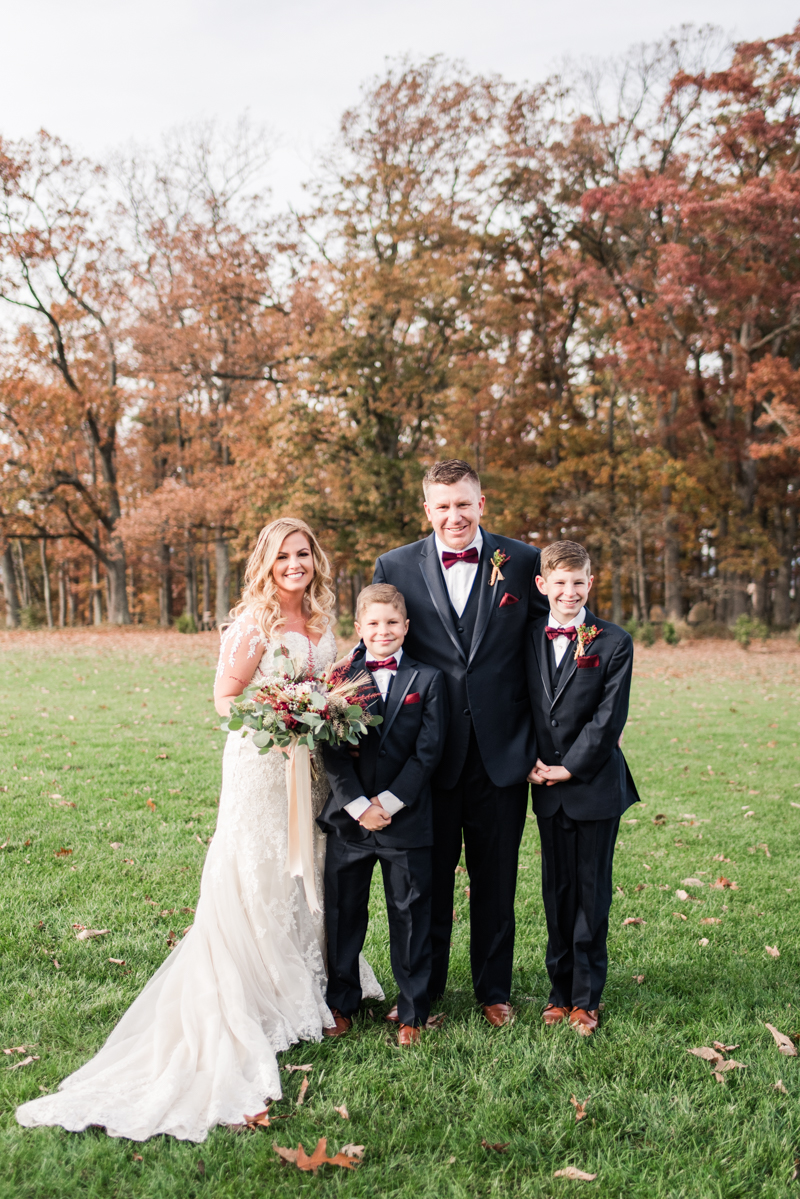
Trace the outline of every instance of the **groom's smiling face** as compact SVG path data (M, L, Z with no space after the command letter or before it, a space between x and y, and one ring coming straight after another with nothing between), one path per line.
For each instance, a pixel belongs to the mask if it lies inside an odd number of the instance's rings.
M451 550L460 551L469 546L476 536L486 500L474 483L466 478L452 484L433 483L429 485L424 506L426 514L440 540Z

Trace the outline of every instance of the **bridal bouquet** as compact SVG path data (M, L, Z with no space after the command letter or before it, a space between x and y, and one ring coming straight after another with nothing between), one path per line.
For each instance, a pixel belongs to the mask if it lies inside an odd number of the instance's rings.
M346 670L319 676L295 663L284 648L274 651L279 673L267 682L247 687L242 695L232 701L228 719L220 725L224 731L251 730L253 743L262 755L277 747L286 754L287 832L287 852L285 871L302 880L309 908L314 913L322 912L316 890L312 787L313 763L311 755L316 746L325 742L335 746L346 742L355 746L370 726L382 723L382 716L368 712L370 678L365 674L355 679L345 678Z
M274 654L280 674L267 682L247 687L242 695L232 701L229 718L220 725L224 731L251 729L253 743L262 755L277 747L287 751L303 744L310 751L323 742L335 745L347 742L356 746L359 737L366 734L368 726L381 724L384 718L367 710L370 695L364 689L372 684L368 675L349 680L339 671L318 677L297 666L281 646Z

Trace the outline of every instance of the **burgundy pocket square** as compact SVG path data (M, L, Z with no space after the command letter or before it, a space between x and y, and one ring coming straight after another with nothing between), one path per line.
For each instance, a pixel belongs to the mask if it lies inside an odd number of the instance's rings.
M404 705L411 704L415 704L421 702L421 697L419 693L413 692L414 693L409 693L403 701Z
M499 604L500 608L518 603L519 602L518 598L512 594L507 592L503 596Z
M576 659L576 666L579 668L587 668L599 666L600 660L598 655L585 655Z

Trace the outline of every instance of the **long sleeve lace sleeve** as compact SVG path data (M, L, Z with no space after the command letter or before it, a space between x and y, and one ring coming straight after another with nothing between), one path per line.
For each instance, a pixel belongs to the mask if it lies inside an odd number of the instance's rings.
M251 681L261 659L266 642L252 615L246 612L240 615L222 633L214 694L219 709L219 704L240 694Z

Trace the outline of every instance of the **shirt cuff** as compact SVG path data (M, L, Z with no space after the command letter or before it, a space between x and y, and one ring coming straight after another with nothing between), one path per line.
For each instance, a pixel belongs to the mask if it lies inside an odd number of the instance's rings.
M362 796L344 806L344 810L357 822L363 814L371 806L369 801L366 797Z
M380 801L383 808L390 816L394 816L399 811L406 805L391 792L387 790L379 793L377 797Z

